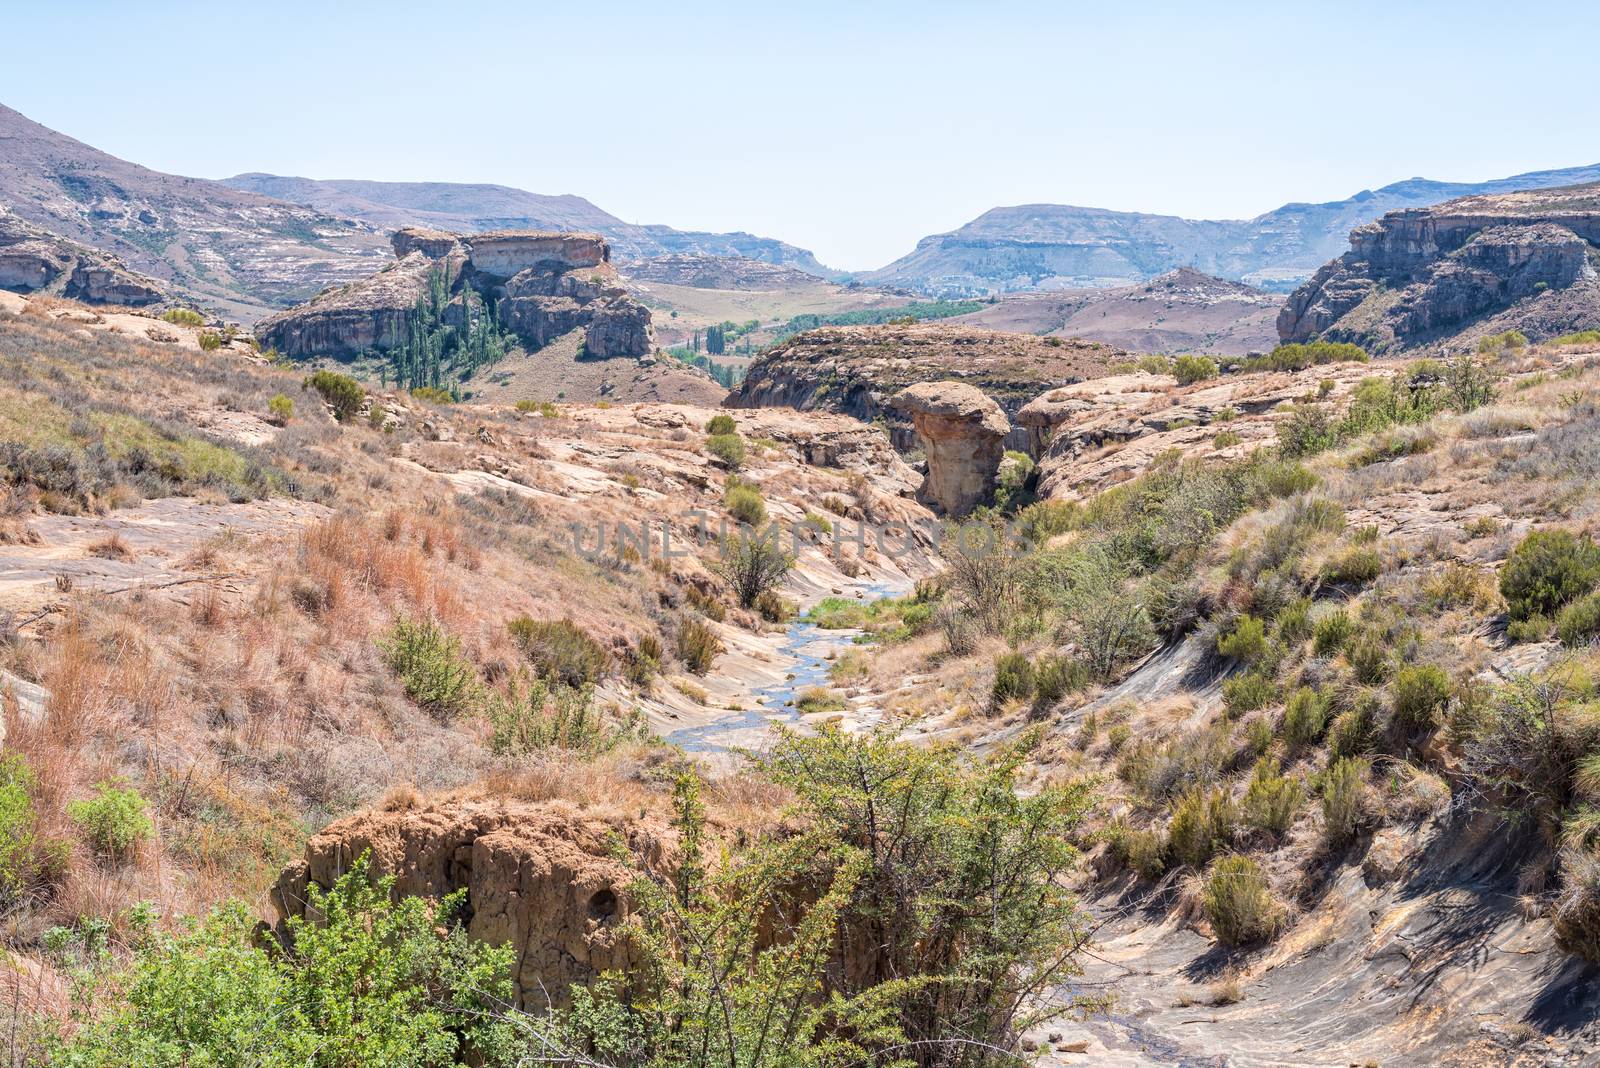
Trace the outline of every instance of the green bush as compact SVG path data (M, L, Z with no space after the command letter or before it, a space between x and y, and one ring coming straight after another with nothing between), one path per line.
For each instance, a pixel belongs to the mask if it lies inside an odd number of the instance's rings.
M1250 615L1240 616L1231 631L1218 639L1217 650L1222 656L1252 664L1261 660L1265 656L1267 649L1265 622Z
M1305 343L1281 344L1265 355L1240 362L1241 369L1247 371L1300 371L1314 366L1337 362L1368 362L1369 357L1365 350L1354 344L1314 341Z
M546 621L523 615L508 621L506 629L521 651L530 661L541 678L573 688L590 687L609 672L611 658L605 647L569 619Z
M1299 780L1282 775L1277 762L1263 758L1257 762L1242 804L1245 822L1256 829L1277 836L1284 835L1292 825L1304 798L1304 789Z
M740 523L757 528L765 522L767 515L765 503L761 493L753 484L733 480L732 476L724 490L723 503L733 517Z
M1536 614L1522 620L1510 620L1507 626L1507 638L1513 643L1542 642L1550 637L1555 624L1549 617L1542 614Z
M1227 945L1242 946L1270 939L1277 931L1282 921L1282 909L1273 897L1265 874L1255 861L1246 856L1230 855L1218 860L1206 880L1203 895L1203 909L1219 941Z
M1556 633L1564 645L1574 647L1592 642L1600 633L1600 592L1592 592L1560 609L1556 622Z
M677 654L692 674L705 675L711 668L716 658L723 650L723 645L715 630L706 622L690 617L680 620L676 640Z
M1410 665L1401 668L1395 675L1391 687L1395 719L1399 724L1412 728L1430 727L1434 725L1448 702L1452 689L1449 677L1442 669L1433 665Z
M1338 714L1328 729L1327 742L1330 758L1355 757L1371 748L1374 712L1374 700L1365 694L1354 706Z
M754 608L764 621L776 624L785 624L797 614L797 608L795 604L783 597L774 590L765 590L757 597Z
M125 993L119 1003L97 1006L52 1062L76 1068L166 1068L173 1065L297 1065L312 1068L361 1065L425 1068L461 1063L469 1048L476 1055L472 1063L509 1064L514 1032L503 1011L511 1000L512 946L495 946L468 935L456 917L465 903L464 889L436 906L424 898L397 894L393 877L373 881L366 855L327 892L311 884L307 911L320 921L288 920L290 952L259 936L256 912L240 901L218 907L200 922L152 934L108 988Z
M723 540L720 552L710 569L729 583L741 607L752 608L763 594L776 588L794 564L794 557L782 548L779 537L756 535L747 532L728 536Z
M1005 653L996 658L994 679L991 690L991 705L997 707L1012 699L1025 699L1033 695L1035 684L1033 665L1025 654L1018 652Z
M66 810L69 818L101 854L114 858L124 857L155 832L154 825L148 813L148 802L134 789L122 788L103 782L98 784L94 798L69 802Z
M1354 630L1354 625L1344 610L1337 610L1327 614L1316 622L1313 632L1313 645L1318 656L1327 656L1338 651L1350 637Z
M1091 681L1091 672L1083 662L1073 657L1058 655L1047 655L1040 658L1034 669L1034 696L1036 709L1043 710L1050 708L1069 694L1083 690Z
M389 666L397 675L407 695L420 705L439 715L451 715L464 711L477 694L477 677L475 669L462 655L460 641L431 619L396 619L387 637L380 645Z
M64 873L67 858L64 844L47 840L40 833L39 821L33 795L37 787L37 777L21 753L12 752L0 757L0 907L8 910L43 889L57 876Z
M365 399L365 393L360 384L353 378L333 371L320 370L305 378L305 385L315 390L332 408L336 419L343 422L357 415Z
M1294 692L1286 703L1283 720L1283 733L1286 744L1293 750L1307 747L1320 739L1326 726L1329 713L1329 702L1327 698L1308 687L1301 687Z
M218 333L210 331L202 331L197 338L198 343L203 352L213 352L219 350L223 343L223 337Z
M268 410L271 420L281 426L286 424L292 419L295 407L292 399L282 393L278 393L271 398L268 403Z
M1197 355L1180 355L1173 361L1172 372L1180 385L1187 385L1217 377L1219 370L1217 364L1208 357Z
M1333 762L1322 776L1322 792L1321 805L1324 818L1325 832L1330 842L1336 845L1343 844L1355 836L1365 820L1365 778L1367 767L1364 760L1351 757L1340 757Z
M729 435L737 433L737 424L731 415L724 413L718 413L709 420L705 428L707 434L713 436Z
M1263 673L1253 671L1230 677L1224 681L1222 689L1225 707L1229 717L1235 717L1266 707L1276 699L1277 689L1272 679Z
M487 701L486 714L491 730L490 750L497 755L518 756L558 748L594 756L611 750L627 741L643 739L648 733L637 710L628 718L608 717L594 707L592 687L577 690L537 678L516 680L505 694L495 694Z
M1376 550L1364 547L1351 547L1327 563L1323 569L1323 578L1330 583L1364 586L1376 580L1382 571L1382 558Z
M1165 872L1167 864L1168 842L1159 830L1141 830L1123 829L1117 839L1115 845L1117 853L1126 865L1141 878L1147 880L1157 879Z
M712 435L706 439L706 450L727 468L736 471L742 467L746 458L745 442L737 433Z
M1207 792L1195 786L1175 802L1168 828L1168 838L1173 856L1179 863L1200 869L1218 849L1233 843L1238 818L1237 809L1224 787Z
M1369 685L1380 683L1389 675L1391 645L1382 634L1366 633L1348 645L1346 654L1358 682Z
M456 398L450 391L444 388L435 386L417 386L410 389L410 395L414 398L429 403L439 405L448 405L454 403Z
M1287 645L1296 646L1310 637L1312 633L1310 614L1312 603L1309 598L1301 596L1291 600L1278 612L1274 619L1277 637Z
M1600 581L1600 548L1587 538L1581 538L1565 530L1532 531L1514 549L1501 571L1500 588L1509 608L1511 619L1519 621L1538 615L1552 615L1563 606L1591 591Z
M185 308L172 308L164 312L161 317L166 322L177 325L202 326L205 322L204 316L196 310Z

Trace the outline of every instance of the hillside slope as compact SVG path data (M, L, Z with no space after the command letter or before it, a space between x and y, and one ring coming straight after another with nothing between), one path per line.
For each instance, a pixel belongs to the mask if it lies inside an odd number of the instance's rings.
M544 195L501 185L439 182L385 182L349 179L322 180L248 172L222 180L233 188L260 193L383 227L426 226L460 232L500 229L542 229L598 232L607 238L621 259L641 259L675 254L742 257L792 268L818 277L835 278L842 274L820 264L811 252L778 240L741 232L719 233L678 230L669 226L630 224L576 195Z
M1192 220L1169 216L1050 204L1036 204L995 208L956 230L923 238L912 252L885 267L861 277L870 283L905 286L932 293L964 295L1132 283L1181 267L1261 285L1287 287L1346 249L1349 231L1394 210L1435 204L1461 196L1553 187L1600 180L1600 165L1536 172L1478 183L1453 183L1414 178L1323 204L1290 203L1249 220Z
M25 219L63 237L112 253L133 269L156 278L189 299L249 322L271 309L308 298L322 288L367 274L387 259L387 241L375 228L209 181L161 173L112 156L34 122L0 104L0 201Z
M1275 321L1283 297L1240 284L1181 267L1140 285L1105 289L1079 289L1009 295L973 313L955 318L952 323L1052 336L1085 338L1140 352L1166 353L1197 352L1236 355L1268 350L1277 343Z

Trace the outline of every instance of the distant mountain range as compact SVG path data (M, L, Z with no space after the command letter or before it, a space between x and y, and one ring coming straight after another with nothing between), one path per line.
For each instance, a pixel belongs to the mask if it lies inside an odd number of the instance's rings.
M577 195L544 195L500 185L434 182L386 182L351 179L322 180L249 173L223 179L223 184L391 229L409 225L424 225L459 233L509 228L591 231L606 237L613 249L613 260L641 260L670 255L737 256L791 268L819 277L836 279L844 275L819 263L811 252L775 239L740 232L718 233L679 230L663 225L629 224Z
M884 268L857 276L863 283L899 286L939 295L967 295L1134 284L1183 266L1268 288L1288 290L1349 248L1348 232L1397 209L1431 206L1456 197L1565 186L1600 180L1600 164L1524 174L1480 183L1453 183L1414 178L1324 204L1291 203L1249 220L1191 220L1178 217L1049 204L995 208L955 231L923 238L912 252Z

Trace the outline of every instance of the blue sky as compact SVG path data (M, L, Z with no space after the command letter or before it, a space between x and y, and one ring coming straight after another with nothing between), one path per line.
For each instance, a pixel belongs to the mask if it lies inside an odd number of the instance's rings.
M1466 181L1600 161L1600 117L1588 47L1600 31L1600 6L1589 4L1362 3L1201 5L1025 3L516 3L47 3L2 1L6 59L0 66L0 101L85 142L158 169L212 178L249 170L311 176L496 182L548 193L577 193L629 221L768 234L814 249L825 262L854 270L879 266L909 250L920 236L953 228L995 205L1052 202L1213 218L1251 216L1290 200L1329 200L1414 175Z

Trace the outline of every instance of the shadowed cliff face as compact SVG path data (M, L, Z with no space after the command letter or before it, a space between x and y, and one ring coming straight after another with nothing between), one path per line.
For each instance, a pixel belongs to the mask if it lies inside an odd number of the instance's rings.
M645 356L651 348L650 312L625 292L610 263L609 247L598 235L506 230L466 236L439 231L408 228L395 233L392 242L398 260L368 279L323 294L307 304L263 320L256 332L263 342L290 356L344 356L396 347L406 339L417 302L429 291L430 279L442 271L451 292L445 322L464 322L464 302L473 294L494 307L499 321L533 350L572 330L584 328L586 353L598 358Z
M111 256L67 240L28 223L0 207L0 288L24 293L43 292L95 304L142 306L165 299L156 281L134 273Z
M1318 336L1362 344L1376 351L1409 347L1465 331L1482 319L1525 308L1533 339L1586 328L1600 320L1600 303L1591 298L1571 300L1595 288L1594 261L1600 257L1600 183L1547 191L1464 198L1432 208L1398 211L1351 233L1352 251L1329 263L1289 298L1277 321L1283 341L1304 341ZM1543 315L1544 305L1564 305L1559 315Z

